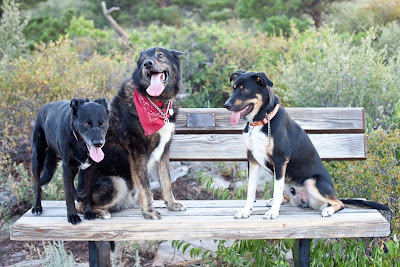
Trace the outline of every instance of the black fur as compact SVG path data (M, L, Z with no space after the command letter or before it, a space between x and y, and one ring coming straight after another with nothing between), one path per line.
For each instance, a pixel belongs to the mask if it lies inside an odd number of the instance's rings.
M40 215L42 213L41 198L41 186L50 182L56 170L58 157L62 160L63 175L67 209L67 213L68 221L73 224L77 224L81 221L76 211L74 204L75 189L73 183L74 178L78 171L84 163L93 165L94 161L89 157L88 148L93 146L100 147L104 145L108 124L108 106L105 99L98 99L93 102L88 99L72 99L70 102L66 101L60 101L47 104L42 107L36 119L33 131L32 146L32 171L35 178L35 203L31 213ZM94 219L94 214L90 212L90 206L87 214L85 214L85 218L90 219ZM84 199L86 204L89 200ZM88 172L92 169L89 166ZM43 170L43 176L40 175Z
M180 61L179 56L183 53L158 47L153 47L142 52L137 62L137 66L133 73L131 78L124 83L110 104L110 126L107 136L107 141L104 148L105 159L96 166L92 203L97 209L114 211L131 207L135 204L127 200L133 195L135 187L139 195L139 202L142 207L143 216L148 219L159 219L162 215L153 209L152 200L152 195L149 182L147 164L152 153L159 144L161 137L159 132L146 136L139 120L133 97L135 89L144 96L166 103L170 100L173 101L174 114L169 118L169 123L175 123L175 117L178 112L175 97L182 86ZM150 84L150 76L154 73L164 72L167 78L164 91L157 97L150 96L146 90ZM168 153L172 134L163 151L161 158L154 167L158 170L166 170L159 178L169 186L171 185L168 167L169 162ZM121 190L111 177L118 177L129 192L129 196L124 198L124 203L117 203L109 206ZM184 210L183 206L175 201L170 188L164 188L163 197L169 209L173 209L173 205L178 206L177 210Z

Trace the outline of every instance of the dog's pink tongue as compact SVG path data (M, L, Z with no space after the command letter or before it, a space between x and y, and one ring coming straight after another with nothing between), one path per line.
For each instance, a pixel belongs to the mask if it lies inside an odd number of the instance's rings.
M236 112L233 112L231 118L231 124L235 126L239 123L240 117L240 111Z
M157 74L153 74L151 77L151 82L150 86L146 90L149 95L155 97L160 96L164 89L164 86L162 82L162 77L163 73L159 73Z
M101 148L91 147L89 151L90 156L92 159L93 160L98 163L99 162L103 160L104 156L104 154Z

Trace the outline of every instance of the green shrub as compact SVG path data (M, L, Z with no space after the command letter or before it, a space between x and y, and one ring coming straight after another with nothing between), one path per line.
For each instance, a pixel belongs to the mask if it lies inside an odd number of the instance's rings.
M365 107L366 113L369 119L369 125L375 127L382 125L386 128L390 125L395 105L400 98L400 62L395 58L387 59L384 51L376 51L372 46L374 32L370 31L367 37L363 39L361 45L353 46L350 38L344 38L338 34L331 28L324 28L317 32L310 30L301 35L292 45L282 64L282 76L280 82L280 86L291 91L291 99L294 106L348 107Z
M336 31L341 32L358 33L363 32L372 27L377 27L384 26L394 21L398 21L400 17L400 0L354 0L352 1L338 1L334 2L326 19L326 23L330 24L334 24Z
M35 44L42 42L48 43L50 40L54 41L58 40L60 36L65 34L65 29L67 29L74 14L74 10L67 10L62 12L62 15L57 17L46 15L38 17L32 18L27 25L24 30L24 34L27 40L31 42L31 50L35 49L34 48Z
M26 51L27 47L27 43L23 34L23 30L27 24L29 20L23 20L20 13L19 8L20 4L15 2L14 0L4 0L1 5L2 13L0 24L0 60L9 60L17 57L21 55Z
M383 266L388 267L400 265L400 243L395 234L393 238L381 239L376 239L369 241L360 238L332 239L329 240L321 239L315 244L311 250L310 257L310 266Z
M43 261L43 266L48 267L64 267L74 266L75 262L73 254L67 252L64 246L64 242L62 241L53 241L52 243L50 242L47 243L43 242L44 254L43 256L38 247L36 252L40 255L39 256Z
M125 73L127 60L120 54L116 54L109 56L101 56L95 53L84 61L73 51L70 40L62 38L58 41L39 45L30 57L20 58L12 64L2 66L0 81L0 100L0 116L4 119L0 120L0 161L2 169L7 176L12 171L11 158L17 151L23 152L27 150L23 145L29 142L35 117L41 106L48 102L65 99L69 100L75 97L84 97L93 98L105 97L110 100L125 77L129 75ZM121 60L125 64L120 64Z

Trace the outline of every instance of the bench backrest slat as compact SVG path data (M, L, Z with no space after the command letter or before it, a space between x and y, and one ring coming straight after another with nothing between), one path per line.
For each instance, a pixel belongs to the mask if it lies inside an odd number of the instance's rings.
M183 135L175 135L170 150L170 161L247 161L247 155L243 137L242 135L234 134L187 134ZM365 139L363 134L309 134L310 138L316 148L318 153L323 160L353 160L366 158L365 143Z
M177 118L176 136L174 136L170 151L170 160L175 161L246 161L247 157L246 150L242 133L245 123L243 120L236 126L230 125L230 119L231 113L225 109L221 108L198 109L196 108L182 108ZM364 108L286 108L289 114L309 135L320 156L324 160L357 160L366 158L365 119ZM205 120L211 120L212 122L207 122L191 123L188 118L193 119L193 114L208 114L203 116L197 116ZM193 125L201 125L206 127L193 127Z
M365 116L363 108L286 108L287 111L291 118L295 120L307 133L365 133ZM231 112L223 108L180 108L178 118L177 116L176 133L241 133L246 123L242 119L237 126L232 126L230 123ZM207 127L188 127L188 114L214 114L215 120L215 126Z

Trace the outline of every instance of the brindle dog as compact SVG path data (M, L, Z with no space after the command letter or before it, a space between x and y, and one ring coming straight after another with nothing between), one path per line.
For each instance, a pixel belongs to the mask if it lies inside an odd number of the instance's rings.
M150 169L154 169L157 174L161 184L162 196L169 210L178 211L186 210L185 206L176 201L173 194L169 171L169 149L174 132L177 109L175 98L182 85L181 79L180 52L159 47L154 47L141 52L131 79L125 82L110 104L109 127L106 144L104 147L105 159L96 166L92 199L93 210L97 217L110 218L110 211L116 211L133 207L136 203L141 206L144 219L161 219L160 213L153 208L151 191L148 174ZM80 179L79 189L83 188L84 179ZM155 104L159 107L153 109Z

